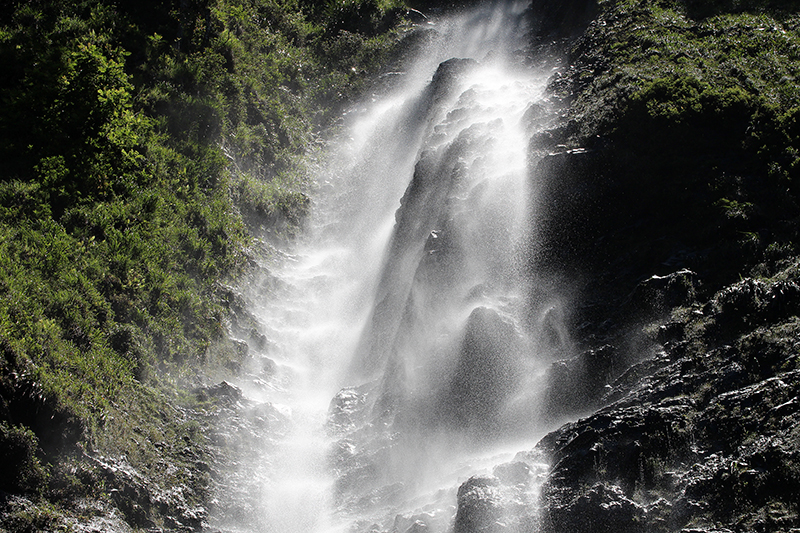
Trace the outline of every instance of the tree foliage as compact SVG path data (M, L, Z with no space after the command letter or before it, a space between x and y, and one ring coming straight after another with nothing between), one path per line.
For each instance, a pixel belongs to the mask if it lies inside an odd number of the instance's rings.
M310 2L298 0L158 0L144 3L131 0L13 0L4 4L0 19L0 181L0 452L23 458L2 490L33 492L55 494L66 478L50 477L54 458L79 445L145 457L141 447L155 446L122 437L152 409L127 400L149 397L140 391L162 387L235 350L226 336L224 284L242 270L251 229L258 225L271 238L283 238L301 223L308 205L301 156L344 99L356 93L366 72L380 67L396 37L401 14L396 3L385 0ZM49 413L50 425L40 421Z

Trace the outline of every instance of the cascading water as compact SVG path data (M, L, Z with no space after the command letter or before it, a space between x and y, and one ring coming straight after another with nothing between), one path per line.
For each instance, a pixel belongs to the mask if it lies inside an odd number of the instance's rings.
M270 296L252 309L270 343L271 375L255 384L240 383L249 397L268 404L282 424L251 469L250 497L258 490L256 515L224 524L227 531L303 532L352 531L449 531L453 526L457 486L465 480L513 457L506 452L527 448L541 435L536 396L543 362L528 298L527 248L529 156L528 141L540 112L548 73L527 64L519 50L525 47L525 2L508 1L485 6L430 26L424 51L398 78L394 89L349 113L342 134L332 145L319 172L313 220L302 243L272 270ZM535 484L522 484L518 497L535 504Z

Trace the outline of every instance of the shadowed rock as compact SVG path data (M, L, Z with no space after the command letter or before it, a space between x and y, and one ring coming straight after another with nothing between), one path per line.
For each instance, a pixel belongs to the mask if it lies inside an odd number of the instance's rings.
M480 433L483 438L491 439L491 432L496 431L501 423L500 416L504 403L517 386L520 373L519 362L520 345L519 336L513 324L504 320L495 310L479 307L473 311L468 319L458 361L453 375L441 399L441 414L444 424L460 428L470 428Z
M454 533L498 533L506 530L501 524L503 511L502 500L498 479L491 477L473 477L459 487L458 494L458 509L455 520Z
M395 338L407 307L410 289L417 269L424 254L424 248L429 236L445 216L446 201L463 170L458 162L471 141L468 135L439 150L430 150L423 153L416 165L413 177L402 198L395 216L396 222L385 264L381 274L373 312L370 321L361 338L357 350L355 371L362 375L370 375L381 370L391 354ZM425 102L420 118L431 120L435 117L441 103L452 97L459 79L477 64L474 60L452 59L440 64L423 98Z

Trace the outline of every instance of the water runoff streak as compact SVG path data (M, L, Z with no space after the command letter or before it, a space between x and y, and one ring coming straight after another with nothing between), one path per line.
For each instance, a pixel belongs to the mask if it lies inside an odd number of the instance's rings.
M423 52L395 76L394 88L348 112L342 134L332 143L318 173L313 221L303 241L272 270L269 295L252 310L270 343L273 374L256 385L240 384L250 398L267 403L285 422L251 471L250 497L257 492L257 516L227 527L232 531L319 533L339 531L457 531L456 489L471 476L498 471L496 465L511 464L529 474L535 471L535 460L514 454L542 435L536 412L541 359L526 294L530 282L526 264L530 196L528 143L540 113L548 73L527 65L518 50L524 48L526 1L489 4L423 28ZM515 498L535 504L535 483L517 483Z

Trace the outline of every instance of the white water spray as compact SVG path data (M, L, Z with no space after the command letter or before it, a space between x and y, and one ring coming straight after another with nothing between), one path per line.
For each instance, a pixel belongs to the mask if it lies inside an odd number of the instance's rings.
M269 403L289 421L260 464L251 466L260 491L257 517L226 525L229 531L245 531L255 523L260 532L319 533L338 531L405 531L418 523L428 531L445 531L452 526L457 484L506 460L541 435L536 413L540 362L524 318L527 276L524 250L529 217L527 109L542 100L548 74L529 67L514 53L525 46L524 12L527 2L512 1L481 8L435 24L425 53L404 71L395 89L352 111L318 174L313 221L303 242L273 270L272 295L253 310L273 347L270 354L278 370L258 387L241 384L250 398ZM536 499L532 488L524 497Z

